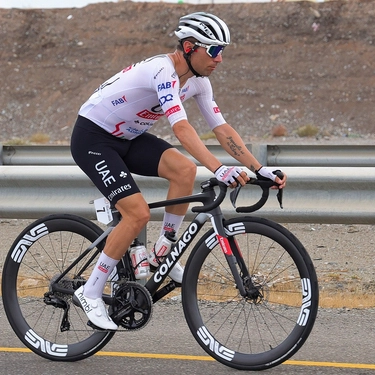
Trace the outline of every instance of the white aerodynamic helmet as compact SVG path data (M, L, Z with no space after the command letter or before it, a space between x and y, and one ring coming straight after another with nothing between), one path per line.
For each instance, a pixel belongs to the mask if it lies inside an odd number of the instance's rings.
M201 12L195 12L180 18L178 26L175 32L176 36L181 40L189 37L193 37L202 43L210 45L218 45L225 46L230 43L230 33L226 23L216 16L209 13Z

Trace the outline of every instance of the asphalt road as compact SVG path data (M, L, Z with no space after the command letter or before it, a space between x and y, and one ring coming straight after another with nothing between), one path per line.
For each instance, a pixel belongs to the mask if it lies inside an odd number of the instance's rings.
M98 354L83 361L71 363L50 362L28 351L17 338L8 323L0 299L0 375L17 374L37 375L84 374L130 374L134 375L143 374L181 375L194 374L239 374L244 372L231 369L211 359L206 354L195 341L185 322L180 302L156 304L151 322L143 330L116 334L110 343ZM268 374L291 375L299 374L356 375L375 374L375 307L364 309L320 309L313 331L301 350L285 363L264 372ZM367 251L361 242L364 238L368 244L371 232L367 227L353 234L346 229L329 227L311 232L304 229L298 233L298 237L303 236L315 260L319 280L323 275L322 263L326 268L332 263L332 267L339 269L341 262L352 262L348 265L353 269L365 271L369 279L373 281L373 243L371 239ZM6 252L9 248L11 243L24 226L23 222L13 221L0 225L2 242L0 248L0 267L2 267ZM322 233L323 229L329 230L334 234L332 241L336 238L340 239L339 246L337 241L332 245L324 243L327 253L321 254L322 248L318 246L319 253L315 254L317 245L321 245L324 238L326 242L332 237ZM360 253L353 252L354 245L361 249ZM308 241L313 241L316 246L310 245ZM328 256L333 256L334 263Z
M0 374L26 374L30 375L71 374L159 374L167 375L184 374L239 374L244 372L226 367L207 356L194 340L184 320L182 308L179 302L155 305L153 317L150 323L141 330L116 334L110 343L98 354L83 361L69 363L51 362L39 357L25 349L13 332L8 323L1 302L0 307L0 325L1 329L0 342ZM267 374L291 375L298 374L344 374L375 374L375 308L370 309L321 309L312 333L303 347L292 359L281 365L266 371Z

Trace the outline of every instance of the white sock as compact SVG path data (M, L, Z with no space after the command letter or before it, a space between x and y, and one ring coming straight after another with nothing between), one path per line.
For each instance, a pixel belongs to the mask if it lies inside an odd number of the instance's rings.
M118 262L118 260L113 259L108 256L102 251L96 265L93 270L88 280L84 286L84 296L95 299L97 298L101 298L104 290L105 284L109 276Z
M161 229L160 235L164 235L165 231L170 231L174 230L177 234L178 232L184 219L184 215L177 215L166 212L165 211L163 221L163 225Z

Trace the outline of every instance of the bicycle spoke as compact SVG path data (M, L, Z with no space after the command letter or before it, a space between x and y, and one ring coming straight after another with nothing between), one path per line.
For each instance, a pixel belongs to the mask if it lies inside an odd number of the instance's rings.
M62 272L76 260L103 231L87 220L71 215L54 216L37 221L26 228L13 245L6 260L3 278L3 299L9 322L16 333L26 346L40 355L50 359L69 360L81 359L93 354L109 341L113 333L96 331L87 325L87 319L86 314L72 303L72 294L85 280L90 274L93 264L92 260L86 265L95 249L74 265L70 271L61 276ZM58 281L60 292L56 292L52 285ZM40 228L44 229L41 235L34 236ZM14 253L17 258L17 262L10 256ZM17 256L22 249L22 258Z
M215 244L208 248L205 241L198 243L186 266L190 281L183 285L183 301L185 314L191 331L201 345L208 353L229 366L242 369L262 369L286 359L307 338L315 318L317 306L316 299L304 326L304 307L303 300L306 294L303 284L304 278L316 281L316 275L308 256L302 246L277 225L268 226L254 218L231 220L232 227L245 228L241 233L237 230L232 246L236 246L235 254L243 258L238 260L244 288L248 291L244 297L240 294L228 264L219 245ZM317 289L312 292L317 299ZM205 237L212 238L209 232ZM190 286L196 282L196 288ZM215 346L221 350L214 350Z

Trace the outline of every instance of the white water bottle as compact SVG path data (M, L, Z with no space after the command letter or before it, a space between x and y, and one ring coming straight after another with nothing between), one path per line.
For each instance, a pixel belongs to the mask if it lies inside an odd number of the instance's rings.
M164 259L165 256L170 252L172 244L176 241L176 235L175 231L171 231L171 232L166 231L157 241L148 256L148 260L150 264L157 267Z
M135 239L133 243L130 248L130 252L129 254L134 268L134 272L136 279L144 279L150 276L150 268L147 251L144 244Z

